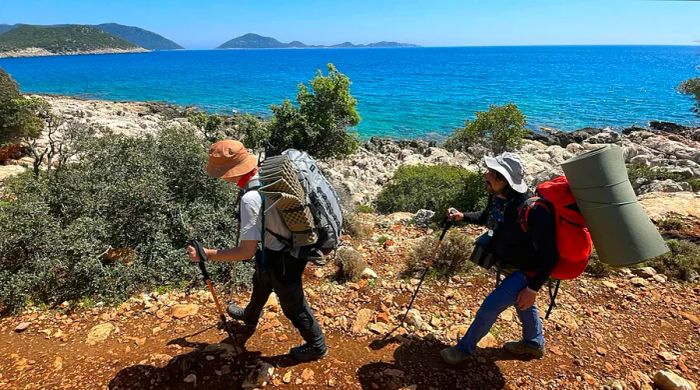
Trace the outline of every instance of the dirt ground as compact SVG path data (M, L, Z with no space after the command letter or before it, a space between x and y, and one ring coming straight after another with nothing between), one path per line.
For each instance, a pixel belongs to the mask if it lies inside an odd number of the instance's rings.
M225 333L215 327L217 317L208 291L143 294L117 307L78 308L68 305L51 310L38 310L0 319L0 389L232 389L258 386L288 388L395 389L583 389L650 389L656 371L670 370L695 383L700 383L700 284L619 274L604 278L586 276L564 283L553 314L544 324L548 352L542 360L523 360L500 349L503 342L519 338L521 327L512 308L502 314L476 357L454 367L443 364L438 351L456 341L465 331L484 297L493 287L494 275L479 271L449 280L430 280L424 285L414 306L420 314L420 323L413 322L387 343L378 343L382 335L397 324L415 287L416 280L399 278L404 259L414 242L427 231L403 225L389 225L379 233L390 235L390 243L379 244L372 240L351 243L361 251L379 278L352 283L339 283L332 278L332 266L306 268L307 296L328 338L329 356L319 361L297 364L285 354L302 340L272 298L256 332L247 340L230 341ZM96 325L107 331L89 344L89 335ZM234 300L244 304L249 293L243 290L234 292ZM538 307L543 310L549 302L545 292L538 295ZM27 322L26 330L16 331L18 324Z

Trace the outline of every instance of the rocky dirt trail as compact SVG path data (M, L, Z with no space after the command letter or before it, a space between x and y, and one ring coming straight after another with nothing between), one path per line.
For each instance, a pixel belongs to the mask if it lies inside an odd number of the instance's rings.
M405 215L381 217L373 237L360 241L350 238L348 242L358 249L376 274L356 283L339 283L333 279L333 264L306 268L307 295L329 339L330 356L316 362L297 364L284 355L302 340L282 313L273 296L253 337L232 343L223 332L213 327L217 319L212 300L207 290L144 294L116 307L74 308L69 305L0 319L0 389L225 389L267 387L291 388L440 389L543 389L651 389L658 371L672 372L691 382L700 383L700 283L673 282L649 269L618 273L606 278L583 277L563 284L553 315L544 323L548 352L543 360L521 360L499 349L502 342L519 338L520 328L515 310L504 311L490 334L483 339L479 356L454 368L441 362L438 350L453 343L465 331L485 295L494 287L494 275L476 270L449 280L429 280L423 287L405 328L386 345L375 342L398 322L418 280L401 277L405 258L417 240L432 232L409 224ZM234 300L244 304L249 292L243 290L234 292ZM544 292L537 297L541 311L549 302Z

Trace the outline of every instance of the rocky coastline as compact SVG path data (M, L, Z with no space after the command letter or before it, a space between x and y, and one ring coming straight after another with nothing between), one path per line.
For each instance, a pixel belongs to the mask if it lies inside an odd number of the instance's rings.
M675 179L651 180L638 180L632 184L640 195L648 193L689 193L696 202L700 194L694 193L689 181L700 178L700 129L664 122L650 122L647 128L635 127L618 132L609 128L601 129L589 128L567 133L548 128L530 134L519 151L527 168L527 181L533 185L563 173L559 164L581 153L598 148L603 144L616 144L622 148L626 163L670 174ZM461 166L478 172L482 166L480 155L449 151L432 142L421 140L397 140L373 137L363 143L360 149L348 158L320 162L321 167L336 187L348 208L361 204L371 205L382 187L400 166L415 164L448 164ZM136 135L156 132L163 126L191 126L184 114L189 109L160 103L138 102L119 102L83 99L62 96L42 95L51 105L54 111L69 121L78 121L127 135ZM31 157L25 157L18 160L10 160L6 166L0 166L0 181L5 177L31 167ZM47 140L39 139L39 144Z
M31 48L20 49L0 52L0 58L14 58L35 57L54 56L77 55L115 54L138 53L150 52L151 51L143 48L124 49L112 48L84 51L58 52L52 52L42 48L33 47Z

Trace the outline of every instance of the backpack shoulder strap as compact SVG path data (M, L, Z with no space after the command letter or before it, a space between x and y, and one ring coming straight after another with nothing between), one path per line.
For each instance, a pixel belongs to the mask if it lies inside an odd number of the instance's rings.
M551 204L542 198L538 196L534 196L525 200L525 201L520 207L518 215L518 220L522 230L526 232L528 231L527 226L528 219L530 211L537 205L543 205L548 211L552 212Z
M268 228L265 228L265 231L273 236L281 242L290 248L294 246L291 240L281 235L274 232Z

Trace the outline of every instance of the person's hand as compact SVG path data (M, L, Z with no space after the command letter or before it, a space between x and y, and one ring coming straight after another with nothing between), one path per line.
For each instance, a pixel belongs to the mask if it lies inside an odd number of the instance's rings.
M454 208L449 208L447 217L449 220L453 220L458 221L462 220L464 217L463 213Z
M534 305L536 300L537 292L533 290L528 287L523 288L518 294L516 301L516 306L518 310L525 310L529 308Z
M195 248L193 246L189 245L188 245L187 249L187 253L189 257L189 260L193 263L198 263L200 260ZM204 255L208 257L209 255L209 249L203 247Z

